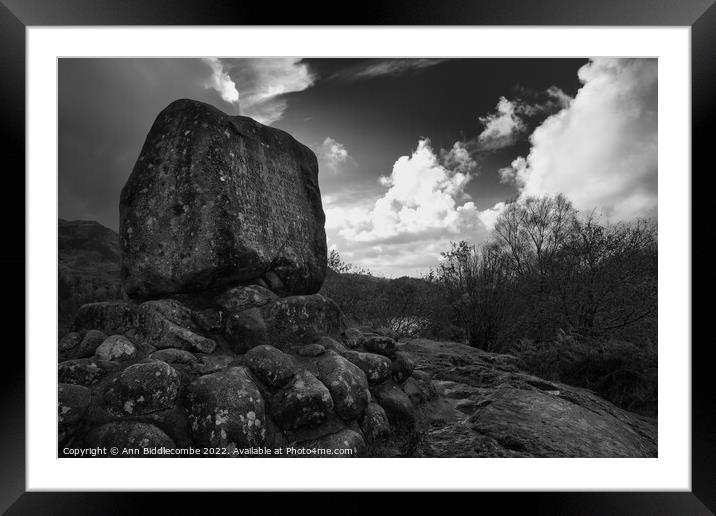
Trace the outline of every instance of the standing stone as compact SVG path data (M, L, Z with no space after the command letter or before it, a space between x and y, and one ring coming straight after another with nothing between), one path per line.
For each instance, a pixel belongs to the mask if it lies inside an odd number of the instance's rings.
M325 275L326 261L325 217L320 198L317 160L313 152L283 131L265 126L247 117L230 116L205 103L184 99L173 102L159 114L148 135L131 175L121 193L120 206L120 241L123 253L121 271L125 292L136 298L192 292L264 278L280 286L283 294L309 294L319 291Z

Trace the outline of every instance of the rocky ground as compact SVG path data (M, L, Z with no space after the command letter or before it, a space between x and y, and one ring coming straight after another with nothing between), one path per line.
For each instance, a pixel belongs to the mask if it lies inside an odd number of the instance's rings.
M416 370L430 373L440 397L421 409L426 415L426 427L415 454L424 457L657 457L657 421L625 411L586 390L543 380L521 371L515 366L516 357L489 353L457 343L413 339L400 346L416 359Z
M437 396L427 373L414 371L414 360L389 336L364 328L348 328L337 305L320 295L278 297L263 286L238 286L191 308L173 298L138 303L121 301L92 303L81 306L70 332L59 341L59 449L103 446L219 449L230 456L250 447L294 447L306 449L350 449L354 456L413 456L425 418L419 408ZM204 453L215 457L215 450Z
M123 302L93 303L81 307L74 329L59 342L59 409L60 453L65 447L106 446L212 447L233 450L253 446L313 448L350 448L357 457L655 457L657 453L656 421L624 411L588 391L540 379L517 369L514 356L487 353L458 343L416 339L398 341L367 328L345 328L334 305L321 296L274 297L261 287L238 288L222 300L245 319L229 316L222 326L217 312L190 309L176 300L158 300L135 304ZM282 327L267 333L259 329L279 313ZM259 310L244 303L263 303L262 293L272 299Z

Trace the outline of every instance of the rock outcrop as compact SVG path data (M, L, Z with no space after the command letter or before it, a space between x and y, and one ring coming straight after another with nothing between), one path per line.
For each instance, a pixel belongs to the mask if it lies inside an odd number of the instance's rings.
M190 100L177 100L159 114L148 135L130 178L122 191L120 203L120 240L122 251L122 277L126 293L135 298L159 297L184 292L194 292L260 279L274 291L286 294L311 294L318 291L324 279L326 264L325 218L320 199L317 161L313 152L283 131L265 126L247 117L229 116L210 105Z
M425 373L430 373L437 391L431 394L432 401L428 402L431 422L416 451L416 456L429 457L457 456L462 457L657 457L657 426L655 420L622 410L587 390L544 380L519 370L516 366L517 359L511 356L489 353L460 344L414 339L404 344L403 349L411 354L419 368L403 386L411 400L416 398L414 381L426 386Z

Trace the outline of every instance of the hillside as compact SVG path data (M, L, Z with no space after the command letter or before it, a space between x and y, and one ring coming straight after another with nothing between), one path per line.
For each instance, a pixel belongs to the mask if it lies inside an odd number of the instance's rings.
M66 333L77 309L83 304L94 301L118 299L123 299L119 276L120 264L120 251L117 233L93 221L70 221L58 219L58 285L59 307L59 331L60 337Z

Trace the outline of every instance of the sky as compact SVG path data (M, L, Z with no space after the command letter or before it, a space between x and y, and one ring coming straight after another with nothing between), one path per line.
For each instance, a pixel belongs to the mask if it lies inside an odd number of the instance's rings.
M94 220L117 230L119 197L156 115L173 100L184 97L207 102L230 114L241 114L288 132L316 152L329 248L337 249L345 261L386 277L419 276L435 266L452 241L485 242L506 201L562 193L582 212L596 211L607 221L629 221L641 217L657 217L657 60L653 59L396 59L207 58L203 59L112 59L59 59L59 217L71 220Z

